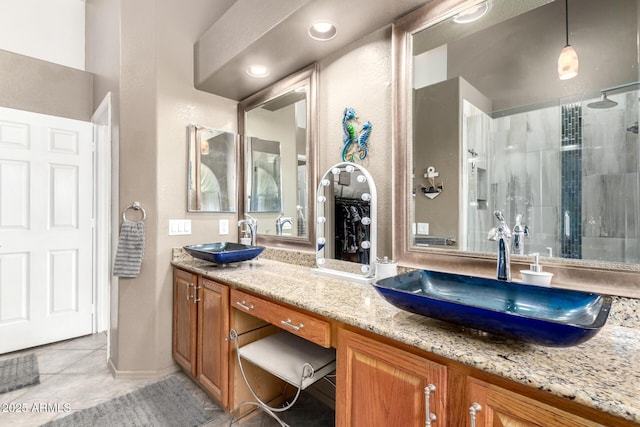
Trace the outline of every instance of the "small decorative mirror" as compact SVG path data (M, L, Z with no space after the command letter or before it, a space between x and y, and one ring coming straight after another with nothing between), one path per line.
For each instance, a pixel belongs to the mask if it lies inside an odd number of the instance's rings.
M236 135L232 133L190 124L188 130L189 151L188 172L188 212L236 212L236 177L237 173L236 166Z
M333 166L324 174L318 186L316 197L317 228L316 233L316 261L318 268L314 270L315 273L368 283L374 279L376 255L377 221L376 187L370 174L363 166L344 161Z

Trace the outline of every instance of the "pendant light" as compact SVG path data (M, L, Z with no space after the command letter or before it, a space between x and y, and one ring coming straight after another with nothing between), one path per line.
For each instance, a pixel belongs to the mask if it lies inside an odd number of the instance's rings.
M577 76L579 68L578 56L574 48L569 43L568 14L568 0L565 0L565 19L566 41L566 45L562 50L558 59L558 75L561 80L566 80Z

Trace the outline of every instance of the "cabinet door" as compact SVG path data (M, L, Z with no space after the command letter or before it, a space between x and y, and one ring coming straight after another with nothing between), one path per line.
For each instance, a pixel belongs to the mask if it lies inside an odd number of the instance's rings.
M200 278L200 284L198 293L198 337L197 378L201 385L215 398L226 407L228 402L229 362L229 344L225 340L229 333L229 287L204 278Z
M197 276L193 274L179 269L174 269L173 319L173 359L187 372L194 376L196 373L196 365L195 361L196 353L196 341L197 337L196 332L196 306L194 298L195 286L197 282Z
M468 400L469 406L474 405L474 411L470 411L469 418L471 417L471 412L475 412L475 427L482 427L601 427L601 425L537 401L470 377L467 383ZM474 425L470 418L468 426Z
M446 427L445 401L446 391L446 367L388 345L346 330L340 329L338 333L338 368L336 410L337 427L351 427L426 426L426 411L436 417L430 424L434 427Z

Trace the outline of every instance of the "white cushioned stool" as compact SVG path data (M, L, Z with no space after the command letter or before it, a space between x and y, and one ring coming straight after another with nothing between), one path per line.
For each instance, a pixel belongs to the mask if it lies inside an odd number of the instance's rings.
M285 411L294 405L301 391L335 370L336 364L335 349L322 347L290 333L283 331L258 340L238 348L237 333L232 329L230 338L235 340L239 367L245 382L256 401L242 403L235 409L234 414L242 405L251 404L258 406L275 419L284 427L289 427L274 413ZM248 381L244 372L241 359L246 360L297 388L297 392L292 402L281 408L273 408L261 401L256 395Z

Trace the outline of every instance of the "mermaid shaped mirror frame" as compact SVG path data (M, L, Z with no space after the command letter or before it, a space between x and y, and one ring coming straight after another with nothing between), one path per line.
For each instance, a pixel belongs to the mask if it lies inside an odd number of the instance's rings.
M377 239L377 198L375 184L371 175L364 167L350 162L341 162L328 169L321 179L316 194L316 212L317 218L316 241L316 263L318 268L312 270L317 274L327 275L368 284L374 280Z

